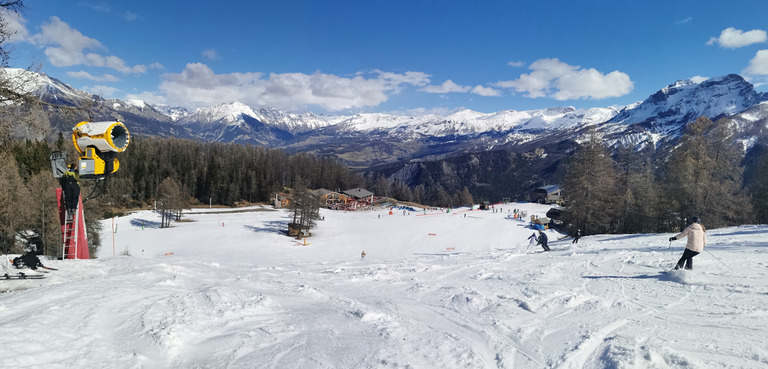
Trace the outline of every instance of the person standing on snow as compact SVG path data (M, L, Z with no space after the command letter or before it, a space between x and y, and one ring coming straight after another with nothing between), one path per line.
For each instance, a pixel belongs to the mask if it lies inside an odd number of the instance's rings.
M535 232L527 239L529 239L529 243L528 247L533 246L537 244L538 240L536 233Z
M550 251L550 250L547 244L548 242L548 238L546 234L541 230L539 230L539 235L540 235L538 240L539 242L542 246L545 252L546 251Z
M574 237L574 241L573 239L572 243L578 243L579 238L581 237L581 233L580 229L577 229L576 235Z
M704 227L700 223L700 218L696 217L691 218L692 223L679 234L669 239L670 242L683 237L687 237L687 243L683 255L677 263L674 269L677 270L683 267L688 270L693 270L693 264L692 259L702 251L706 243L706 235Z

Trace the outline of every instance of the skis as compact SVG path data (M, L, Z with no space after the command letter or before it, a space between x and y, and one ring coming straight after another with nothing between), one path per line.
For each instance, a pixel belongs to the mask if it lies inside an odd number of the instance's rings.
M46 277L43 275L34 274L30 275L20 272L19 273L14 275L10 275L6 273L4 276L0 277L0 280L12 280L31 279L42 279Z

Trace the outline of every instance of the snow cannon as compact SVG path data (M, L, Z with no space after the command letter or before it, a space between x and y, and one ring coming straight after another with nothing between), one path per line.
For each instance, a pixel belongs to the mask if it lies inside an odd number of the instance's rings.
M130 143L130 135L125 125L119 121L89 122L82 121L73 128L72 138L75 148L80 154L78 162L78 169L81 178L99 179L117 171L119 167L119 162L116 158L116 154L124 151Z

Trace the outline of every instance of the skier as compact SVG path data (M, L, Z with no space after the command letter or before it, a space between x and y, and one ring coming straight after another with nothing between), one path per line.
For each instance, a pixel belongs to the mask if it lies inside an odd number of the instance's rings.
M676 265L674 269L677 270L683 267L688 270L693 270L693 263L692 259L702 251L706 243L706 235L704 227L700 223L700 218L696 217L691 218L692 223L679 234L670 238L669 241L671 242L683 237L688 237L686 247L682 256Z
M578 243L579 238L581 237L581 233L580 229L577 229L576 235L574 237L574 241L573 239L572 243Z
M535 232L527 239L529 239L529 243L528 247L533 246L537 244L538 240L536 233Z
M550 251L550 250L547 244L548 240L548 239L547 235L542 231L544 230L539 230L540 237L539 235L538 241L542 246L545 252L546 251Z
M360 260L362 261L366 255L366 252L364 251L363 250L361 254L361 258Z
M67 210L67 216L70 218L74 217L75 210L77 209L80 195L79 176L76 165L73 163L69 165L68 169L59 180L63 191L65 206Z
M31 269L31 270L35 270L39 267L44 267L40 260L34 253L30 251L21 256L14 258L13 263L14 267L20 269L25 266Z

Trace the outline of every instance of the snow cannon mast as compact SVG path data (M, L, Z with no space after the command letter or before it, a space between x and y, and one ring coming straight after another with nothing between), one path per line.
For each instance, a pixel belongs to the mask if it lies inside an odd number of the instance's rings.
M80 154L78 162L79 173L81 178L99 179L117 171L119 167L119 162L116 158L116 154L124 151L130 143L130 135L125 125L119 121L89 122L82 121L73 128L72 138L75 148Z

